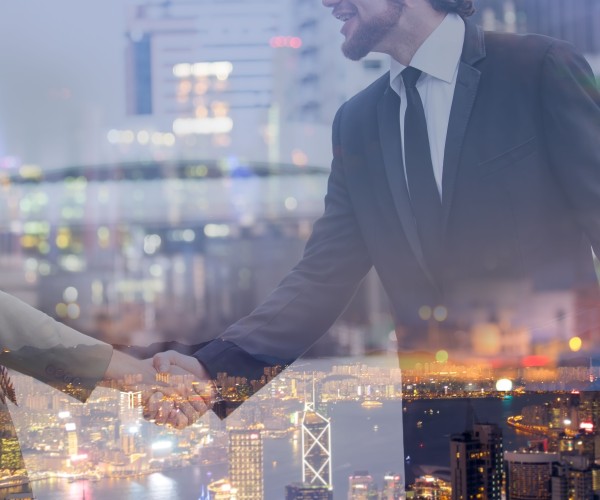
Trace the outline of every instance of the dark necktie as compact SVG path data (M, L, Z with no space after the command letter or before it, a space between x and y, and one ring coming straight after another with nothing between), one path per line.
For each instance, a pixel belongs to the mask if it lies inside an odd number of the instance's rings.
M441 246L442 234L442 206L434 175L424 109L420 96L416 88L416 83L422 73L419 69L408 67L401 72L406 92L407 104L404 122L404 138L405 166L410 198L425 259L436 280L440 281L442 250Z

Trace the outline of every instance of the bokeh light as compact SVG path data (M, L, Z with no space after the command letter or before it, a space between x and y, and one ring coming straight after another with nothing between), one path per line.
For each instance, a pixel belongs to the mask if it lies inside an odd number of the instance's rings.
M435 357L436 361L440 363L444 363L448 361L449 355L447 351L443 350L439 350L438 352L437 350Z
M582 339L579 337L572 337L569 341L569 347L571 351L575 352L579 351L582 347Z
M501 379L496 382L496 390L502 392L507 392L512 390L513 386L513 384L511 380L507 379Z
M425 321L430 319L432 315L432 311L431 307L427 306L422 306L419 310L418 314L421 319Z

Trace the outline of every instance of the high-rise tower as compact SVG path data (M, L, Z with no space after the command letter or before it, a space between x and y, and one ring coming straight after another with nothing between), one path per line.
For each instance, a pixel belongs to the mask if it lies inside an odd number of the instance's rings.
M560 462L560 456L556 453L532 453L506 452L504 456L506 471L506 500L551 500L552 496L552 482L553 466Z
M237 490L236 500L262 500L264 496L263 455L263 443L261 431L257 429L234 429L229 432L229 477L232 487Z
M500 428L494 424L473 424L473 429L451 437L450 449L452 484L452 500L467 500L479 498L486 498L490 500L500 500L502 485L502 434Z
M302 458L303 462L302 477L302 482L307 484L328 487L326 488L332 489L331 434L331 427L330 420L317 411L317 403L314 377L313 379L312 402L306 402L302 418Z
M277 67L278 50L272 40L288 33L284 17L286 2L280 0L146 0L132 4L128 21L127 84L127 102L129 114L136 116L139 124L144 116L151 116L151 125L160 132L173 132L186 150L205 157L223 157L234 154L261 161L266 159L269 146L270 113L273 108L276 81L282 72Z

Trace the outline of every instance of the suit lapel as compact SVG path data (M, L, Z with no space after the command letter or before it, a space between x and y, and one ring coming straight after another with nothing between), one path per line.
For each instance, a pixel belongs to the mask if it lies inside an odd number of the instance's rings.
M443 228L446 230L464 138L478 88L480 72L472 66L485 56L483 33L473 22L466 20L465 40L457 77L457 83L450 115L445 149L442 184L443 188ZM437 289L438 287L425 261L418 234L417 227L410 203L403 166L399 122L399 98L388 84L377 106L378 127L387 178L393 197L396 211L409 244L419 264L430 281Z
M485 57L485 49L482 31L474 23L465 20L466 29L463 52L459 66L456 85L449 120L445 147L442 182L443 202L443 230L446 231L454 192L455 185L465 134L477 93L481 73L472 65Z
M377 114L382 152L384 160L385 170L393 198L396 211L409 244L419 264L433 285L437 287L436 283L425 261L419 237L416 223L410 203L404 172L400 136L399 107L400 101L398 96L388 85L377 106Z

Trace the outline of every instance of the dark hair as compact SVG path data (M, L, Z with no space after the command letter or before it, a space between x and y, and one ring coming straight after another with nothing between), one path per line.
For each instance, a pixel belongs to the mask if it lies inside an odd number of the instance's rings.
M473 0L429 0L434 9L443 12L453 12L459 15L463 18L471 16L475 11Z

